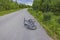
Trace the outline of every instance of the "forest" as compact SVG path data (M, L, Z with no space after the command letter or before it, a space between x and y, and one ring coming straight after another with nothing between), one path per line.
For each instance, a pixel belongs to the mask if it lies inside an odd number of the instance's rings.
M22 3L18 4L16 0L15 2L12 0L0 0L0 11L8 10L13 9L24 8L28 7L24 4L20 4Z
M23 4L22 3L18 4L17 0L16 1L10 0L0 0L0 16L4 15L17 10L29 7L31 6Z
M45 28L48 34L55 40L60 40L60 0L34 0L33 4L31 9L28 10L40 23L43 27L44 28Z

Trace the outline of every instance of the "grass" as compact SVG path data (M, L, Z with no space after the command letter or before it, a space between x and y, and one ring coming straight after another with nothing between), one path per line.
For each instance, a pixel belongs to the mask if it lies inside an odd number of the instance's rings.
M2 16L8 14L12 12L14 12L18 10L21 10L19 9L13 9L11 10L2 11L0 12L0 16Z
M60 40L60 15L58 16L57 16L52 12L44 12L44 13L41 11L36 11L32 9L28 9L28 10L39 22L43 27L44 28L45 28L47 33L55 40Z

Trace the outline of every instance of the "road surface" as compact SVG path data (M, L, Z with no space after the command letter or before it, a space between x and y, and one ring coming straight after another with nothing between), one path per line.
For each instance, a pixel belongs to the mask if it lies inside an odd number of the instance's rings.
M39 25L39 24L36 20L36 24L37 28L36 30L31 30L27 29L24 25L24 18L29 19L31 18L34 19L29 13L27 10L28 9L23 9L21 10L20 10L16 12L11 13L0 17L0 40L52 40L52 38L50 38L42 27L43 26Z

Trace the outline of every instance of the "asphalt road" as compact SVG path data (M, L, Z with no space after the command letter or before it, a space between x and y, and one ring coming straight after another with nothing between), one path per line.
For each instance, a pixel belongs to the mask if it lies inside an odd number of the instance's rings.
M42 27L43 26L39 25L39 24L36 20L36 23L35 23L37 27L37 29L35 30L31 30L27 29L24 25L24 18L29 19L31 18L34 19L29 13L27 10L28 9L24 9L20 10L16 12L11 13L0 17L0 40L51 40L53 39L49 37L46 32Z

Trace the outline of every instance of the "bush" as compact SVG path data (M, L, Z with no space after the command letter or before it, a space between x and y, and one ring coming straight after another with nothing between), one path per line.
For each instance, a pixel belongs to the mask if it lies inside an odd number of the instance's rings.
M54 12L54 15L59 16L60 16L60 13L58 12Z
M46 13L44 13L44 16L43 21L49 21L51 19L51 15L50 15Z
M57 21L58 24L60 24L60 18L58 18Z

